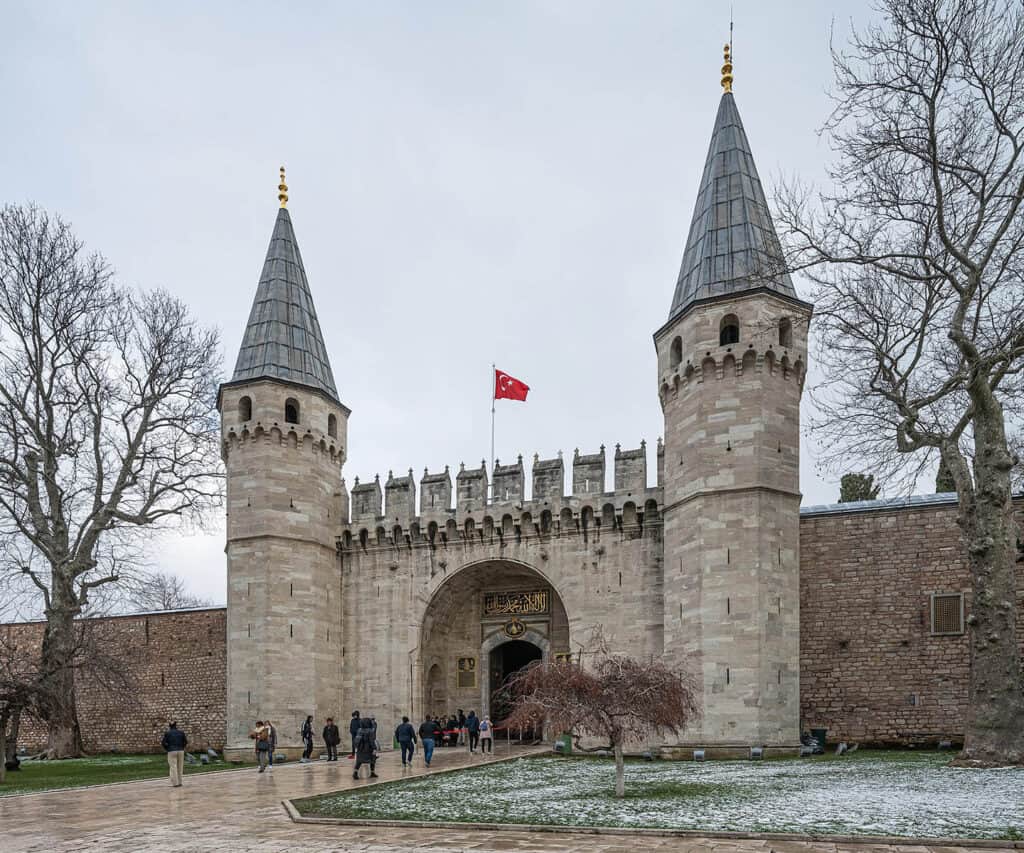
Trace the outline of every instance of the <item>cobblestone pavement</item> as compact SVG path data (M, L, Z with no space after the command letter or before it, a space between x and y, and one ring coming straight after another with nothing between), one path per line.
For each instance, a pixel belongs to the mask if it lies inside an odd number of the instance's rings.
M260 775L255 769L187 776L183 788L172 789L164 779L0 798L0 849L6 853L63 853L67 851L173 851L200 851L324 853L328 851L391 853L398 851L519 851L535 853L576 850L591 853L756 853L808 853L812 851L843 853L952 853L965 848L839 844L832 843L654 837L632 838L626 836L435 829L372 828L292 824L280 801L369 784L351 779L351 762L343 759L336 763L287 764ZM413 770L402 770L397 753L385 753L377 765L381 781L480 763L480 758L461 749L436 751L434 766L426 772L418 758ZM501 747L496 758L509 754Z

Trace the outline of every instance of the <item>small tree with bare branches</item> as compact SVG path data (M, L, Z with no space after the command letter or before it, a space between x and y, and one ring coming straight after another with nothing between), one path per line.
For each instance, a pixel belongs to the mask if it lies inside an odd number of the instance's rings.
M698 692L691 675L670 668L660 660L642 661L609 653L603 643L586 669L578 663L535 661L511 677L507 684L514 699L513 710L505 724L513 728L549 727L572 735L578 746L580 737L584 735L607 739L615 759L616 774L615 791L618 798L625 795L624 748L628 742L644 742L652 736L667 733L677 734L699 716Z

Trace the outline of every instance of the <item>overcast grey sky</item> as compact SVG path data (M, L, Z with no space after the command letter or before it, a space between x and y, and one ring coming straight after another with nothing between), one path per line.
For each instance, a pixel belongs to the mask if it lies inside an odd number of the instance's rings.
M167 287L223 333L226 369L232 368L276 214L277 167L287 165L292 215L342 401L352 409L345 479L449 465L476 464L489 453L490 362L531 384L529 403L498 402L497 455L501 460L636 445L646 437L651 454L662 430L652 333L667 317L717 104L722 43L728 38L728 4L685 2L520 2L208 3L0 2L6 44L0 59L5 121L0 146L5 201L33 201L70 219L81 237L109 258L126 284ZM869 20L867 3L735 1L734 90L762 179L769 188L784 174L817 179L830 152L815 133L828 111L830 27ZM223 527L206 534L166 535L153 559L186 578L195 593L224 600ZM805 443L801 473L805 503L832 502L839 487L814 469L813 449Z

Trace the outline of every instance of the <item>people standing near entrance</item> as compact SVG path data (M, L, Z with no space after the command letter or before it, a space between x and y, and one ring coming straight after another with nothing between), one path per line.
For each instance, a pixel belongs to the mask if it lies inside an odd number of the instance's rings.
M467 739L466 724L466 716L463 709L458 709L457 713L458 723L458 736L457 745L464 745Z
M440 736L441 730L439 724L428 716L420 726L419 731L420 741L423 748L425 766L429 768L430 766L435 746L436 739Z
M255 727L250 733L249 737L254 740L254 747L258 765L259 765L259 773L263 773L266 769L269 751L270 751L270 731L268 726L262 721L258 720Z
M476 715L474 710L470 710L466 718L466 728L468 735L469 751L474 753L478 744L480 728L480 720Z
M359 769L365 764L369 764L371 778L378 778L375 769L377 744L376 743L376 731L371 719L363 719L360 728L355 740L355 764L353 774L353 779L359 779Z
M481 753L493 753L493 743L492 739L493 733L493 725L489 717L485 715L480 723L479 735L480 739L480 747Z
M404 767L412 764L416 741L416 733L407 716L402 716L402 723L395 729L395 740L399 743L401 750L403 768Z
M273 767L274 753L276 749L277 737L276 729L270 720L266 720L264 724L267 729L268 733L269 748L268 753L268 770L272 771Z
M324 740L328 756L326 761L338 761L337 747L340 742L340 733L332 718L328 717L322 732L322 736Z
M301 737L304 744L304 750L300 762L303 763L310 763L313 747L313 731L312 727L313 719L313 715L308 715L304 722L301 731Z
M162 745L166 752L169 768L170 783L172 787L181 787L184 764L184 751L187 745L187 738L183 731L178 729L175 721L168 723L168 727L162 738ZM4 757L0 756L0 761Z
M350 726L351 750L348 756L349 760L355 758L356 746L355 741L361 727L360 711L354 710L351 717Z

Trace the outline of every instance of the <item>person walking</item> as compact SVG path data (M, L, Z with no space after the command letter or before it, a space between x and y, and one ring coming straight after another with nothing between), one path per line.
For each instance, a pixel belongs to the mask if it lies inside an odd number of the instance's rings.
M364 764L368 764L370 768L370 778L377 778L375 771L377 745L376 740L376 731L371 719L363 719L355 741L355 762L353 774L353 779L359 779L359 770Z
M184 765L184 751L188 742L187 738L183 731L178 729L176 722L171 721L162 738L162 745L166 752L169 768L170 783L172 787L181 787Z
M257 761L259 768L259 773L263 773L266 769L270 747L270 731L267 725L262 721L257 721L255 727L250 733L250 738L254 740L254 744Z
M360 711L354 710L351 717L350 726L351 750L348 756L349 760L355 758L356 746L355 741L361 727Z
M401 747L402 763L403 767L412 764L416 741L416 735L414 727L411 725L407 716L402 716L402 723L395 729L395 738Z
M300 762L303 763L310 763L313 749L313 731L312 727L313 719L313 715L308 715L303 724L301 731L301 737L305 746Z
M268 770L272 771L273 767L274 753L276 749L277 737L276 729L270 720L266 720L264 723L268 733L269 750L268 751Z
M332 718L328 717L322 732L322 736L326 746L328 756L326 761L338 761L337 747L340 742L340 733Z
M479 741L480 723L479 718L475 715L475 711L471 709L466 718L466 728L468 735L469 751L474 754Z
M480 739L480 747L481 753L487 752L493 754L493 725L489 717L485 715L481 721L479 733Z
M462 708L457 710L457 724L458 730L457 745L465 745L467 737L466 726L466 716Z
M422 745L424 754L425 766L429 768L430 766L435 746L435 741L439 737L441 732L439 724L428 716L420 726L419 731L420 741Z

